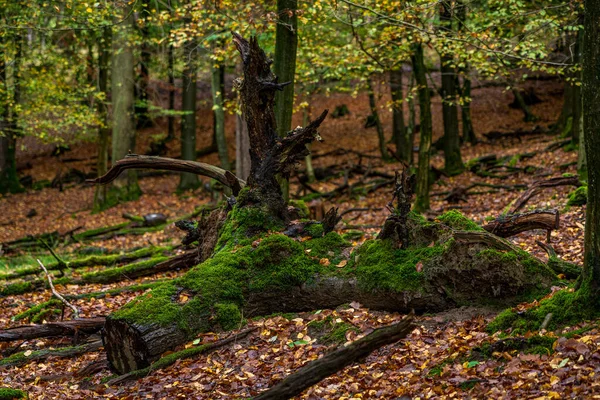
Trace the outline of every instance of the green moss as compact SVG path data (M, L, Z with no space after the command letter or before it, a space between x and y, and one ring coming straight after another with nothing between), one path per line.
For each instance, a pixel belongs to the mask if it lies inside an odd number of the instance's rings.
M24 391L16 389L8 388L0 388L0 400L8 400L23 399L27 399L28 397L27 393Z
M366 233L360 230L349 230L342 234L342 238L345 240L349 241L358 240L362 238L365 234Z
M243 322L242 314L239 308L236 304L230 303L218 303L214 304L216 319L219 324L223 330L231 330L239 327Z
M120 267L111 268L89 273L82 274L82 280L87 283L98 283L113 282L120 279L123 276L127 276L136 272L144 271L152 268L161 262L168 260L168 257L156 257L146 260L137 262Z
M346 335L348 331L361 332L358 328L353 325L349 324L345 322L335 323L332 330L328 333L321 337L321 342L324 344L336 344L340 345L346 342Z
M308 207L305 202L305 201L301 200L297 200L291 199L293 200L289 200L288 204L294 207L299 210L300 218L309 218L310 212Z
M39 304L31 308L24 312L20 313L16 315L11 319L14 321L18 321L24 319L33 319L42 312L46 311L50 309L55 309L63 303L57 299L52 299L45 302Z
M22 294L33 290L33 286L32 282L19 282L6 285L0 289L0 296L6 296Z
M494 352L508 352L509 354L518 352L522 352L525 354L533 354L548 355L554 353L553 346L557 338L556 336L534 335L529 337L511 337L499 340L492 343L484 343L480 346L473 349L470 353L469 358L474 358L478 360L482 360L491 358Z
M579 206L583 205L587 203L587 186L583 186L579 187L575 190L571 192L568 196L567 206Z
M397 292L409 290L417 290L423 285L425 278L423 273L417 271L416 266L420 261L424 262L435 256L443 254L444 246L437 246L420 248L396 249L392 241L368 240L355 253L356 266L355 272L359 282L365 289L370 290L376 289Z
M237 245L249 245L261 233L269 231L281 231L284 227L283 222L270 214L266 208L251 206L243 207L235 206L229 213L221 231L215 250L218 251L226 247L232 248ZM242 196L242 191L239 195Z
M511 328L512 333L524 333L528 331L535 331L539 329L547 314L552 313L553 315L547 328L551 330L562 326L574 324L582 321L596 318L600 313L599 301L595 296L591 295L585 284L583 284L580 290L573 292L566 290L558 292L551 297L540 302L538 306L518 314L512 310L507 310L498 315L488 326L488 332L494 332Z
M481 227L469 219L465 217L462 213L456 210L451 210L437 217L436 220L448 226L453 229L457 230L468 231L484 231Z
M111 315L111 318L122 319L139 323L155 323L161 325L176 323L188 334L220 327L230 329L233 323L238 327L242 316L239 310L243 307L245 296L253 293L274 290L278 291L307 282L313 277L320 267L317 261L307 257L301 244L283 235L275 234L263 239L257 247L248 246L232 249L228 247L219 251L211 258L195 267L182 277L154 288L148 293L139 297ZM192 299L181 304L176 301L182 291L189 292ZM222 304L218 308L214 304Z
M351 246L351 244L345 240L336 232L331 232L322 237L314 238L303 243L306 249L310 250L310 257L327 258L333 263L340 262L342 250Z
M324 231L323 227L321 223L309 223L305 225L304 230L307 234L313 238L318 238L323 236Z

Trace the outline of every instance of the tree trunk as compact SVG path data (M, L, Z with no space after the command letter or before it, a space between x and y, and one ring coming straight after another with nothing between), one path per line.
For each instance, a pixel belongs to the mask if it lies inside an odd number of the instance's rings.
M184 112L181 122L181 158L184 160L196 161L196 115L197 79L197 44L195 40L189 40L186 44L184 51L185 65L182 76L182 83L183 87L182 96L182 112ZM197 175L189 173L182 173L180 179L179 190L195 189L201 184Z
M310 153L305 157L306 175L308 179L308 183L313 183L316 179L315 174L312 162L312 157ZM308 106L303 109L303 113L302 126L307 126L310 120L310 112L311 108L310 103L310 99L309 97ZM307 146L310 152L310 145Z
M226 170L230 170L230 165L225 134L225 114L223 97L224 99L224 75L225 69L223 65L217 66L211 64L211 89L213 102L214 124L214 134L215 134L221 167Z
M590 306L594 306L599 310L600 274L600 136L597 132L600 128L600 105L598 89L600 85L600 46L596 45L600 42L600 2L592 0L585 0L585 7L583 60L582 58L583 74L582 88L585 148L588 167L588 199L586 211L584 265L582 275L582 283L578 291L582 296L586 296Z
M452 66L453 62L453 58L451 55L442 53L440 57L442 109L444 130L443 142L445 163L445 172L451 176L460 174L464 169L460 151L460 141L458 115L456 81L456 69ZM451 26L452 11L448 1L442 1L440 11L440 23L443 30L450 30ZM447 51L443 48L442 51Z
M463 97L463 103L461 107L463 141L470 143L474 145L477 144L478 140L474 131L471 115L471 82L470 78L466 75L467 73L465 70L465 75L463 79L463 84L461 96Z
M512 88L512 92L514 96L515 102L519 109L521 109L524 115L524 122L533 122L538 119L531 111L529 107L526 103L521 91L519 88Z
M565 80L564 85L563 103L560 115L553 129L556 133L561 135L562 137L566 137L571 134L572 125L573 105L573 85L569 82Z
M114 163L123 158L130 152L135 152L136 135L134 119L134 76L133 53L130 37L133 27L133 18L130 13L122 24L116 26L112 48L112 72L111 76L112 110L112 162ZM118 200L130 200L139 197L140 191L137 181L137 172L131 170L114 181L112 191ZM124 11L129 14L129 8Z
M98 41L98 92L103 95L103 100L98 101L96 107L103 124L98 130L98 149L97 172L98 178L107 172L108 166L108 153L110 133L110 123L108 109L108 77L112 30L108 27L102 28L102 35ZM94 209L97 210L104 208L107 203L107 189L105 185L101 185L96 188L94 200Z
M415 102L413 96L413 90L415 82L415 77L413 73L411 73L408 94L408 101L409 117L408 121L407 134L409 138L410 150L410 158L409 165L412 166L414 165L414 147L416 132L416 117Z
M6 48L7 44L4 37L0 38L0 79L4 85L2 103L3 114L0 121L0 160L0 193L14 193L21 192L23 189L20 184L17 173L16 164L16 141L18 129L18 115L14 106L19 104L20 100L20 70L22 51L22 36L18 33L14 33L15 55L12 71L13 85L12 100L7 78Z
M175 89L174 66L174 48L172 44L168 44L168 64L167 69L169 89L169 111L172 112L175 111ZM175 137L175 117L170 113L168 116L168 128L167 141L173 140Z
M386 143L385 139L383 126L379 117L373 86L371 80L371 76L367 80L367 89L368 93L369 105L371 113L371 116L374 120L377 133L378 140L380 153L383 160L386 161L390 159L387 152Z
M578 155L578 172L581 180L587 181L587 162L584 141L585 139L583 112L582 86L576 84L573 88L573 109L572 116L573 120L572 127L572 142L580 144ZM580 29L577 33L575 48L575 55L574 60L575 64L581 66L582 62L582 54L585 43L584 42L584 33ZM581 72L579 70L576 74L576 79L577 83L581 82L582 76ZM582 14L579 19L579 23L583 24L584 15Z
M427 82L422 44L418 43L414 48L414 52L412 56L413 71L418 89L420 113L420 138L418 168L416 190L415 211L422 212L430 208L429 193L430 150L432 137L432 125L431 106L429 90Z
M150 0L142 0L139 15L142 21L142 25L139 30L141 43L140 48L140 52L139 73L136 87L137 99L135 107L136 127L138 129L146 128L152 126L152 122L148 114L148 100L149 68L151 57L149 31L149 24L146 19L150 12Z
M244 115L242 113L242 107L239 94L237 96L238 106L238 110L236 113L236 129L235 133L236 141L236 175L243 180L247 180L250 173L250 155L249 151L250 145L248 135L248 131ZM243 68L241 62L236 63L236 74L240 76L243 74Z
M410 136L408 131L405 126L403 106L404 102L404 97L402 85L402 65L399 68L391 70L389 74L390 80L391 97L393 102L393 123L392 121L393 136L396 148L396 157L409 165L411 161L412 145L410 141Z
M276 29L276 43L275 48L274 71L279 83L291 83L275 94L275 113L277 132L280 137L284 137L291 129L294 100L294 84L296 65L296 58L298 37L297 10L297 0L277 0L277 14L279 18ZM287 202L289 195L289 183L287 181L282 181L282 189L285 201Z

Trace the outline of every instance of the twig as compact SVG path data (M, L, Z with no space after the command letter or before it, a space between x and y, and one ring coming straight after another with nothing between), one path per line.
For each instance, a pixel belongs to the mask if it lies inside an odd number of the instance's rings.
M546 329L551 320L553 316L553 313L548 313L542 323L540 327L540 330L542 330Z
M41 268L45 273L49 283L50 288L54 296L58 298L64 304L73 310L74 318L78 318L79 316L79 311L61 295L57 292L54 286L50 276L47 270L43 264L38 258L37 261Z

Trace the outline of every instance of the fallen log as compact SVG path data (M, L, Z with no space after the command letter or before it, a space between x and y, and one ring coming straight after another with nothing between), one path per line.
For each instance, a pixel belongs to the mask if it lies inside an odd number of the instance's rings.
M65 358L72 357L101 349L103 345L101 340L95 341L81 345L50 350L39 350L33 351L27 355L23 352L14 354L1 360L0 361L0 370L5 368L23 365L33 361L38 361L45 360L52 357Z
M356 341L345 347L340 348L319 359L312 361L284 379L271 388L255 397L254 400L286 400L301 394L305 390L337 372L356 361L364 358L377 349L386 345L392 344L406 337L414 329L412 316L410 315L394 325L376 329L368 335Z
M198 355L207 353L227 345L231 343L244 338L259 329L257 327L251 327L229 337L215 342L206 344L175 352L163 357L148 367L139 370L135 370L112 379L106 384L110 386L117 385L133 380L143 378L153 371L165 368L173 364L179 360L193 357Z
M533 197L539 193L544 189L549 187L568 186L574 186L578 187L582 185L577 176L570 176L568 177L557 177L535 182L516 200L512 208L510 213L513 214L517 212L524 207L527 202Z
M549 241L551 231L559 229L560 221L560 215L558 210L545 211L537 210L532 212L499 217L495 221L483 226L483 229L497 236L505 238L515 235L519 233L531 230L540 229L546 230L548 235Z
M5 342L17 340L26 340L45 337L60 336L73 336L77 334L90 334L97 333L105 324L105 317L94 317L96 318L78 319L69 321L30 325L26 325L0 330L0 342Z

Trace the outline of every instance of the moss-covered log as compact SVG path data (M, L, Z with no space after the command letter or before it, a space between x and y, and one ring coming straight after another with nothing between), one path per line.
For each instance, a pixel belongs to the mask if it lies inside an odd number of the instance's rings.
M451 218L441 218L452 226L441 223L430 223L412 213L408 221L411 247L400 250L398 243L388 240L370 240L349 256L349 245L335 232L306 241L298 241L281 234L265 235L253 226L259 222L268 223L269 216L258 217L260 211L251 207L235 208L230 214L213 257L194 268L182 277L155 288L109 316L105 327L107 355L112 367L120 373L147 367L164 352L202 332L239 327L245 318L277 312L293 312L335 307L353 300L373 309L407 312L413 309L419 312L438 311L466 304L512 304L546 291L555 278L554 273L543 263L508 244L504 251L485 243L462 243L454 239L454 228L464 229L471 222L454 214Z
M102 347L102 342L99 340L78 346L66 347L55 349L39 350L33 351L26 356L26 352L22 352L14 354L1 360L0 361L0 370L5 368L27 364L33 361L39 361L54 357L65 358L74 357L85 353L98 350Z

